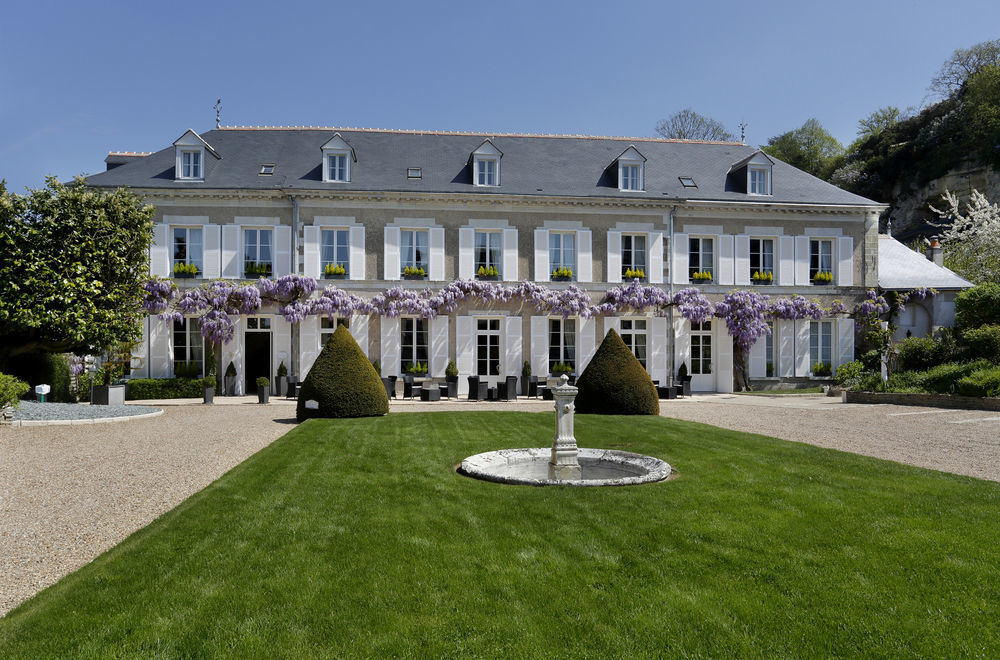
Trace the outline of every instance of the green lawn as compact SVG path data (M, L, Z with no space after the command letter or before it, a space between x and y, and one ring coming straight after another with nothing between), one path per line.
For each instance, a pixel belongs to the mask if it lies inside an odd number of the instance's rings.
M693 656L756 657L1000 655L1000 485L813 447L666 419L578 416L575 430L582 446L620 448L659 456L675 466L679 477L665 483L616 489L506 487L459 477L452 469L467 455L498 448L546 445L554 434L552 414L467 412L393 415L376 419L306 422L102 557L0 619L0 657L232 657L391 656L584 657Z

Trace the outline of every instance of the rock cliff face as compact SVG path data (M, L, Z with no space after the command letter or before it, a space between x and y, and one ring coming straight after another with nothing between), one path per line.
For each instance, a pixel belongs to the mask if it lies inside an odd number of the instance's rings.
M958 195L963 209L970 196L971 190L975 189L983 193L990 201L1000 200L1000 172L986 166L972 162L965 162L941 177L935 179L920 187L903 190L897 185L893 192L893 198L889 212L893 236L900 240L933 236L939 232L928 223L938 219L937 215L928 207L932 205L940 209L946 205L941 199L946 190ZM884 217L879 231L886 231L886 218Z

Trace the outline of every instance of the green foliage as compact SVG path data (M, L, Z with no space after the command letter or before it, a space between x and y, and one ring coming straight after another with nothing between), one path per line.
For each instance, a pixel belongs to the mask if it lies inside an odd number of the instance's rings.
M957 393L965 396L992 397L1000 396L1000 366L975 371L957 381L956 386Z
M995 364L1000 363L1000 325L986 325L966 331L963 335L963 341L968 345L970 358L985 358Z
M153 207L143 205L137 195L123 188L108 193L87 188L80 177L68 186L49 176L45 189L30 190L27 195L10 194L0 182L0 282L4 283L0 301L0 366L11 356L31 351L98 353L117 343L138 341L140 335L142 284L148 273L148 250L152 235Z
M949 97L960 91L972 77L987 68L1000 66L1000 39L978 43L968 48L956 49L953 53L943 64L937 75L931 81L930 90L937 93L942 98Z
M127 384L126 395L126 400L168 399L197 398L203 397L203 390L209 377L203 378L137 379L130 379ZM210 384L214 387L214 378Z
M858 136L863 139L875 136L877 136L887 129L895 125L903 118L903 114L898 107L890 105L875 111L867 117L858 121Z
M945 363L952 359L952 352L949 345L929 337L910 337L900 342L896 347L898 364L901 369L909 371L921 371Z
M574 368L572 364L560 362L557 362L552 365L551 369L551 373L560 375L564 373L569 374L573 372Z
M19 403L20 399L32 389L28 384L11 375L0 373L0 409L10 406L15 408Z
M945 394L954 393L959 380L978 370L987 369L991 367L990 363L986 360L977 360L972 362L954 363L943 364L924 371L907 371L895 373L890 376L886 385L886 390L895 392L902 391L908 391Z
M859 360L854 361L842 364L837 368L835 382L842 387L852 388L856 388L865 370L864 366Z
M818 377L825 377L830 376L832 372L832 368L830 363L818 362L812 366L812 375Z
M203 389L206 388L214 388L216 385L216 381L215 376L206 376L200 380Z
M342 265L331 263L327 263L324 268L324 274L328 276L346 276L346 268Z
M523 378L527 378L531 376L532 372L531 364L528 360L524 360L522 366L521 374Z
M199 271L197 265L191 263L179 262L175 262L173 266L173 272L175 277L190 276L196 276Z
M614 329L611 329L576 383L579 391L575 401L576 413L643 415L659 415L659 405L657 393L648 374Z
M299 422L312 417L358 417L383 415L388 413L388 401L385 389L377 373L345 326L339 326L325 346L305 379L299 392L296 415ZM306 401L317 401L317 409L306 408Z
M955 328L963 333L969 329L987 325L1000 325L1000 284L994 283L984 283L963 291L955 299Z
M428 367L426 362L422 363L418 361L419 362L413 363L409 363L405 369L406 373L413 374L423 374L427 373Z
M287 368L284 363L285 362L281 361L277 370L277 374L276 374L278 378L287 377Z
M816 118L806 120L802 127L771 138L762 148L766 153L787 163L825 180L830 177L838 162L838 158L844 153L844 148L835 137L823 128Z
M866 371L880 372L881 368L881 353L877 350L871 350L864 353L861 357L861 361Z
M201 366L195 362L186 362L175 365L174 372L175 376L181 378L196 378L200 376L201 370Z
M258 389L263 388L270 388L270 380L266 377L262 376L255 379L255 383Z
M459 375L459 371L455 362L450 360L446 366L445 375L448 377L456 377ZM530 372L530 365L529 367L529 374Z
M377 374L381 377L381 368L380 363L378 359L376 359L372 361L373 370L374 369L375 370Z
M32 389L38 384L48 384L51 388L50 394L46 396L46 401L65 403L72 402L76 400L71 391L71 378L67 361L62 355L40 351L21 354L8 360L7 371L19 379L27 383Z

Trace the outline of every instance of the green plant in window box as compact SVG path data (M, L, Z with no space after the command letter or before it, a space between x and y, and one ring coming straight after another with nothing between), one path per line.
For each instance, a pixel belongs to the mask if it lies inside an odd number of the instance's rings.
M646 276L644 269L638 268L640 269L627 268L623 276L627 279L637 279L644 280Z
M551 368L551 373L555 376L559 376L563 374L563 373L568 374L572 373L573 369L573 365L570 363L555 362Z
M426 270L422 267L412 267L408 266L404 268L402 272L404 279L409 279L418 280L426 278Z
M413 363L409 363L406 369L407 373L415 375L426 375L428 368L427 363L423 363L419 362Z
M773 377L774 375L774 365L771 361L766 364L766 377Z
M812 372L813 376L818 377L829 377L832 373L832 369L830 363L821 362L817 362L813 367Z
M697 271L691 274L691 280L694 282L709 283L713 278L712 272L702 271Z
M813 280L813 284L820 285L827 285L832 284L834 279L832 273L828 271L819 271L814 275Z
M271 273L271 263L248 261L245 264L245 273L247 277L268 277Z
M173 269L175 278L192 278L197 276L199 271L197 265L183 262L176 262Z
M773 273L769 272L758 271L754 271L751 278L754 285L765 285L772 284L773 280Z
M551 276L552 281L568 281L572 280L573 272L571 268L565 267L560 267L552 271Z
M347 273L346 269L343 265L330 263L324 267L324 277L327 279L344 279Z
M196 378L200 376L201 368L199 363L187 361L189 362L180 363L175 366L174 373L175 377L184 378Z
M499 271L493 266L486 267L481 265L477 272L477 279L495 280L499 278Z

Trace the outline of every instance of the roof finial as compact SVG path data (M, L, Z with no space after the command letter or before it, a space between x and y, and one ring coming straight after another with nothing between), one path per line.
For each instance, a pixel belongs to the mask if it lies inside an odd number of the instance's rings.
M745 121L741 121L739 125L739 126L741 130L741 135L740 139L742 143L745 143L745 130L747 126L747 124Z
M213 107L216 111L216 129L220 129L221 117L221 106L222 108L221 98L217 98L217 103Z

